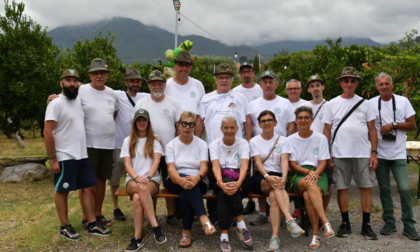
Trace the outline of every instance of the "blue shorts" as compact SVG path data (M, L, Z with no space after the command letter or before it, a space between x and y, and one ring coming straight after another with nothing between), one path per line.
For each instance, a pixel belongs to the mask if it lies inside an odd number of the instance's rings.
M58 162L60 169L60 174L54 174L54 183L56 192L65 192L74 191L80 189L88 188L96 185L97 183L95 173L93 166L91 162L88 158L78 160L67 160Z

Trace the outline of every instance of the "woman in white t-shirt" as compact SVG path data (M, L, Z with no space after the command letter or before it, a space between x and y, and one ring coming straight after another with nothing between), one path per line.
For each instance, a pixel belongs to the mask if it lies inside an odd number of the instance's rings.
M290 165L293 171L289 177L292 190L296 193L303 194L313 231L313 237L309 247L311 249L318 249L320 245L319 226L319 220L321 220L324 231L324 237L329 238L336 236L326 216L323 206L322 196L325 195L328 189L328 180L326 174L323 172L330 157L327 138L323 135L310 129L313 119L312 108L305 106L301 106L295 110L296 120L298 127L298 132L288 137L287 140L290 146Z
M246 226L242 216L243 212L242 199L248 196L250 189L250 179L246 177L249 160L249 146L246 140L236 136L238 129L237 119L232 115L227 115L223 117L221 125L222 137L215 140L210 144L210 157L212 162L213 172L218 185L214 187L217 197L218 215L218 219L221 235L221 251L231 251L228 235L231 219L235 217L237 224L237 232L241 242L242 246L250 250L253 246L253 241L250 233Z
M158 244L166 242L167 238L162 232L156 220L152 197L156 195L159 191L160 177L157 171L161 156L163 152L161 142L153 132L148 111L140 108L135 114L132 126L132 131L129 137L125 138L123 144L120 157L124 158L125 167L127 172L126 185L127 191L132 197L133 210L135 233L126 251L136 251L145 245L142 236L142 230L144 219L144 211L151 224L155 239Z
M196 124L196 115L188 111L184 111L179 120L179 125L180 135L169 142L166 146L166 160L169 176L166 182L166 186L172 193L180 195L180 202L181 212L183 219L183 226L182 237L179 244L181 248L191 247L193 240L191 230L195 215L199 217L200 222L206 235L211 235L215 233L216 229L210 222L205 209L202 195L206 193L209 181L206 176L208 171L208 150L206 142L199 138L193 135Z
M274 251L279 250L279 243L278 232L280 227L281 217L281 211L285 216L287 227L293 237L298 237L305 232L302 230L292 217L289 211L289 197L285 189L286 185L289 166L289 146L285 137L275 134L274 129L278 123L273 112L268 110L263 110L257 117L259 126L262 130L262 133L252 138L250 144L251 156L253 157L257 170L252 178L252 188L254 192L261 194L268 195L270 199L271 206L270 211L270 217L272 228L272 233L269 250Z

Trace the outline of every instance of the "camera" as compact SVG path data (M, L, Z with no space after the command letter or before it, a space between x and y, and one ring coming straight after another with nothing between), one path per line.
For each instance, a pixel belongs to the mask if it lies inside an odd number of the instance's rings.
M395 134L392 130L391 132L385 133L382 135L382 139L385 140L392 141L396 141L396 132Z

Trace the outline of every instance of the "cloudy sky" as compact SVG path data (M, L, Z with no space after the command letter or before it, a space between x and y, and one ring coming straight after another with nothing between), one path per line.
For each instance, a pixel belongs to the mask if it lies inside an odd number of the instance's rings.
M286 40L312 40L341 37L368 37L380 43L387 43L398 40L404 37L404 33L413 29L420 29L420 1L410 0L264 0L181 0L181 12L186 18L181 16L181 25L177 28L180 35L195 34L211 38L208 34L186 19L187 18L222 41L231 45L245 44L256 45L271 41ZM135 19L147 25L153 25L174 33L175 25L175 13L172 0L65 0L16 0L25 3L25 13L41 25L50 29L60 26L74 25L116 17L125 17ZM4 0L0 2L0 13L4 16Z

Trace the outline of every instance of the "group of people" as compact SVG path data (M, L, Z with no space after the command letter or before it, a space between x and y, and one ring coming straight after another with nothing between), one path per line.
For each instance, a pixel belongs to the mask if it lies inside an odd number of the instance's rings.
M303 196L312 228L312 239L308 247L317 250L320 246L320 227L325 238L346 237L352 232L348 210L348 191L352 176L360 190L363 219L361 234L368 239L376 240L377 236L370 226L371 190L376 176L379 185L385 225L379 233L389 235L396 230L390 183L392 170L401 197L403 234L414 240L420 240L416 230L408 178L408 169L405 151L405 132L415 129L414 111L408 99L392 93L393 83L390 74L380 73L375 80L380 95L367 101L354 93L362 79L353 67L346 67L338 79L343 90L342 94L328 102L323 98L324 82L319 75L309 76L306 88L313 98L310 102L299 98L303 86L294 78L285 84L289 99L281 98L275 92L279 82L274 72L267 70L261 74L259 84L254 83L254 69L250 63L245 62L240 65L239 73L243 83L232 90L233 71L230 65L222 63L215 70L216 91L206 94L201 82L189 76L193 61L188 51L181 51L175 59L175 76L167 80L161 71L153 70L146 81L135 68L130 67L124 72L127 91L114 91L105 85L109 71L102 59L93 59L88 73L92 83L80 85L77 69L66 69L61 77L62 94L50 96L45 119L45 142L54 178L56 207L61 224L60 235L73 241L82 238L70 224L67 215L67 194L78 189L83 212L82 224L89 235L110 235L112 222L104 217L102 211L107 179L112 191L115 220L125 220L125 216L119 206L115 193L126 170L126 190L132 197L134 224L134 236L125 251L136 251L144 245L142 230L145 213L157 244L168 241L158 224L156 214L156 199L161 183L172 193L179 195L179 201L166 197L167 223L182 229L179 247L190 247L194 240L191 230L195 216L207 236L215 234L217 224L220 231L220 249L224 252L232 250L227 232L233 224L244 249L252 249L254 242L242 216L255 204L251 198L244 210L242 201L251 191L268 196L270 204L263 198L259 198L259 213L250 225L261 225L270 219L272 230L268 251L280 251L279 231L283 214L284 224L294 238L304 234L290 212L289 191ZM335 232L326 215L332 184L338 189L337 197L342 218L341 224ZM211 188L218 199L207 199L207 211L202 197ZM150 95L138 92L144 80L149 87ZM182 224L176 214L176 209L180 209Z

